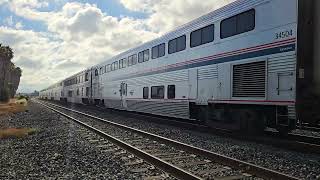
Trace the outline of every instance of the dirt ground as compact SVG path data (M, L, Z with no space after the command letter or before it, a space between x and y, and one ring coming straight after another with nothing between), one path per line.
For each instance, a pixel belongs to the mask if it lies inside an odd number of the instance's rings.
M4 103L0 103L0 116L3 115L10 113L22 112L27 110L27 101L24 99L16 100L18 99L11 99L8 103L2 104Z

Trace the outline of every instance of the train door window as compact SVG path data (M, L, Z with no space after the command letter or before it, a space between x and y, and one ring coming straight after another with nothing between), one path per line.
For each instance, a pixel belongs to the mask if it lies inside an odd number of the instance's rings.
M143 62L143 52L144 51L138 53L138 62L141 63Z
M143 90L143 99L148 99L149 97L149 88L148 87L144 87Z
M95 76L96 76L100 75L98 73L98 69L95 69Z
M137 63L137 54L134 54L132 57L132 65L138 64Z
M186 46L186 35L182 35L184 36L181 36L177 38L170 40L168 46L168 53L170 54L184 50L185 50Z
M220 35L222 39L250 31L254 29L255 27L255 10L253 9L248 11L247 11L229 18L222 21L221 24Z
M163 99L164 97L164 86L152 86L151 89L151 98L154 99Z
M68 97L72 97L72 91L68 91Z
M174 99L175 97L175 85L168 85L167 92L167 98L170 99Z

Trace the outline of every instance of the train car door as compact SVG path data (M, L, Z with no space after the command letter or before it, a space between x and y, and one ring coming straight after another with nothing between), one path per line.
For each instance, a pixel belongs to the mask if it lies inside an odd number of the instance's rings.
M120 91L119 89L120 93L121 107L125 109L127 108L127 104L126 100L127 94L127 84L123 82L120 84Z

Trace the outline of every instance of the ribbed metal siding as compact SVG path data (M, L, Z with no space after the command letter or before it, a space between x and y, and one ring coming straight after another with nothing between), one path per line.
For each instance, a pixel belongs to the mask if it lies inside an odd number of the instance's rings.
M266 65L265 61L259 61L261 62L247 63L248 64L234 65L233 68L233 97L254 97L261 98L265 97L265 93L266 89L265 87L266 79Z

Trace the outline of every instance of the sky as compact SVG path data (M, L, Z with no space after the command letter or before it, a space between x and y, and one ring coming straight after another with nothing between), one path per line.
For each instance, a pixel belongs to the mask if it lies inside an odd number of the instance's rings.
M43 89L54 83L96 64L100 63L122 52L158 37L165 33L198 17L234 1L235 0L205 0L205 1L193 0L83 0L0 0L0 43L12 47L14 54L13 62L18 66L22 68L22 75L18 92L30 92Z

